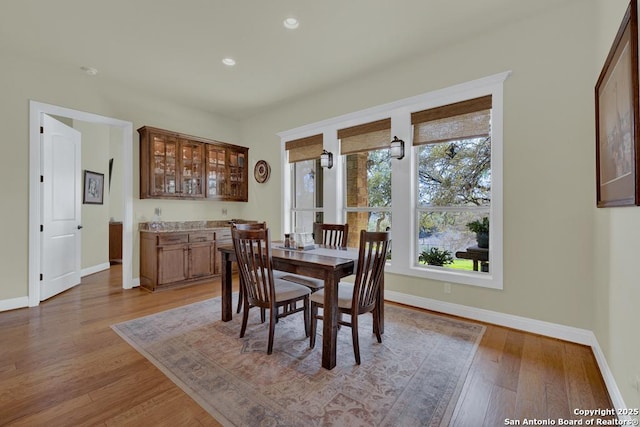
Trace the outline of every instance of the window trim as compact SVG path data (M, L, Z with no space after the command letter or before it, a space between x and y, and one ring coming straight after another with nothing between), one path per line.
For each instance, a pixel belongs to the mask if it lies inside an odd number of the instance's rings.
M348 114L278 133L281 139L283 171L286 164L285 141L320 133L324 133L324 148L332 152L339 163L330 170L325 170L325 189L342 188L344 177L339 152L338 129L349 127L391 117L392 123L392 133L405 141L405 159L392 161L392 236L395 241L393 262L387 267L386 272L396 274L495 289L503 289L503 98L504 83L512 71L506 71L501 73ZM491 150L492 172L492 200L490 211L492 222L490 233L491 248L490 255L491 272L482 274L457 270L417 266L416 244L418 224L416 216L416 183L417 157L411 140L413 135L410 114L414 112L475 98L492 94L492 146ZM326 222L341 221L346 207L342 192L325 191L324 212ZM283 173L282 181L283 207L285 213L291 210L290 174ZM283 215L283 225L287 225L285 218L290 215Z

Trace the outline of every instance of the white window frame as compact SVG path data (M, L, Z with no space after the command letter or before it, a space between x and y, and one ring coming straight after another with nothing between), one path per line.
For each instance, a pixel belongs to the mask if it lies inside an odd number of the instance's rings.
M344 172L336 130L385 118L391 117L391 134L405 141L405 158L401 160L392 159L392 220L393 262L387 266L386 272L441 281L503 290L503 83L512 72L508 71L498 74L337 117L280 133L283 170L287 170L287 157L284 149L286 141L320 133L324 134L324 149L334 154L334 167L323 171L324 185L324 217L326 222L343 222L346 208L344 194ZM489 259L490 273L468 272L444 268L440 269L418 265L416 249L419 222L416 216L417 167L416 152L412 144L412 128L410 116L413 112L492 94L491 163L492 182L490 216L491 220L490 235L491 245ZM284 173L282 182L283 206L284 212L291 212L291 173ZM289 230L291 215L283 215L283 230Z
M294 229L295 222L294 218L297 213L324 213L324 207L308 208L299 208L295 207L294 199L295 199L294 167L297 162L288 163L289 168L288 172L291 178L290 181L290 195L291 205L289 211L290 218L289 219L291 226L287 232L298 232ZM311 232L314 230L304 230Z

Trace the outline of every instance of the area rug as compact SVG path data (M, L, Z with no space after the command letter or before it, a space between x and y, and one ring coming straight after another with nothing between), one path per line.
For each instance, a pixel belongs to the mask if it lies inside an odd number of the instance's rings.
M222 424L232 426L434 426L447 425L453 413L470 365L485 328L481 325L391 305L385 306L385 331L382 344L378 343L372 332L372 315L360 315L360 346L362 365L355 365L350 328L342 327L338 334L337 365L332 371L321 368L322 334L321 320L318 325L318 343L314 349L309 349L309 340L305 337L302 314L281 319L276 326L273 354L266 355L268 323L260 323L259 310L252 309L245 338L239 338L241 315L235 315L231 322L221 322L221 298L215 298L111 326L113 330L140 352Z

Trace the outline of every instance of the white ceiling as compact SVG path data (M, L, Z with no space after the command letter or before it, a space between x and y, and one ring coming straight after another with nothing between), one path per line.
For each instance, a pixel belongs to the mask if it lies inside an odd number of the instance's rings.
M516 21L573 0L131 0L1 0L0 5L0 48L56 63L72 72L82 73L80 66L96 67L100 73L94 78L109 80L168 97L178 102L235 119L247 118L261 110L351 79L385 65L480 34L509 21ZM299 30L286 30L282 24L283 19L292 15L300 20ZM225 55L235 58L238 64L231 69L220 62Z

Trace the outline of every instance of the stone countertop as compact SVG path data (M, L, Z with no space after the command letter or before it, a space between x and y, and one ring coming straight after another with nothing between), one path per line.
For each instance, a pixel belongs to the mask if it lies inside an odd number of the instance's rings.
M213 230L223 228L229 228L232 223L248 223L257 222L252 220L233 219L231 220L214 220L192 221L170 221L148 222L141 222L138 227L139 231L150 232L168 232L191 231L198 231Z

